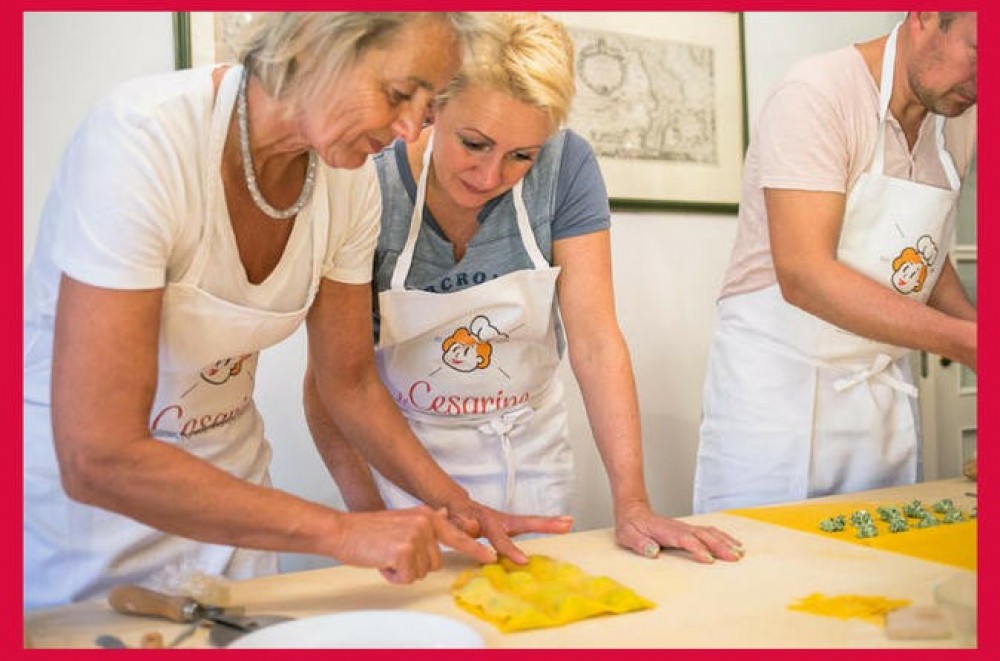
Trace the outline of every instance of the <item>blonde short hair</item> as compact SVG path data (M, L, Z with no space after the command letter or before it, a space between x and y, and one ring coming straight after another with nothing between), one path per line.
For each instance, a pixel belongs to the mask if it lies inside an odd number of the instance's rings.
M461 48L465 50L479 31L480 19L467 13L417 12L264 12L255 16L241 35L236 50L238 59L259 81L267 93L274 98L289 100L294 104L308 98L319 88L329 83L342 71L356 61L367 49L386 46L404 26L421 19L439 19L452 29Z
M443 105L470 86L483 86L505 93L522 102L545 111L554 131L566 121L575 92L574 71L574 46L566 28L559 22L541 13L525 12L483 14L484 26L472 46L471 54L466 57L459 72L438 99L438 104Z

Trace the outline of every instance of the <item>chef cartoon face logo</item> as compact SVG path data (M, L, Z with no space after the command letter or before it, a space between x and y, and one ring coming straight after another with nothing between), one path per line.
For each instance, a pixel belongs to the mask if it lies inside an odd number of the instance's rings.
M491 324L488 318L480 315L473 318L468 327L459 327L447 338L442 342L443 362L454 370L467 373L479 369L485 369L490 365L493 349L491 342L498 338L508 338L507 334L503 333Z
M893 288L903 294L917 293L921 291L931 267L937 259L938 248L930 236L924 235L917 240L915 247L905 247L892 263L893 274L890 279Z
M211 365L203 369L200 373L201 378L208 383L215 385L221 385L225 383L230 379L240 374L243 368L244 362L253 354L245 354L235 358L228 358L217 361Z

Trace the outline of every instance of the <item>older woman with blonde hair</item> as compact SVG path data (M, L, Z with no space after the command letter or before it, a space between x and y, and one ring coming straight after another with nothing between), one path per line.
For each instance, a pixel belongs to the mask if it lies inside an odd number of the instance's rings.
M398 141L375 158L382 195L381 231L375 257L377 356L381 376L417 436L442 468L480 503L516 514L566 515L570 508L573 467L562 387L556 373L565 344L586 405L591 427L611 484L618 544L652 558L663 548L683 548L699 561L737 560L743 552L735 539L715 528L690 525L654 514L644 485L638 404L628 352L614 312L607 193L593 152L581 136L562 127L574 96L573 45L563 25L539 13L511 13L492 16L495 38L485 39L433 105L433 127L411 144ZM346 443L324 445L341 449L327 460L351 508L410 507L418 501L366 467ZM492 345L491 362L485 369L461 370L442 362L442 340L477 318L485 319L479 339ZM338 434L317 403L319 390L307 374L307 412L314 435L330 440ZM360 450L377 467L391 460L383 453L396 452L400 464L410 460L400 449L368 445ZM520 562L525 555L511 544L496 549ZM466 531L483 532L472 524Z
M321 554L342 562L378 568L390 582L408 583L441 566L441 542L485 562L496 555L449 523L439 506L490 518L425 455L389 476L435 507L349 515L268 487L271 449L252 395L258 353L307 323L310 365L319 378L325 409L361 444L392 444L413 435L377 376L370 328L371 264L381 210L376 172L368 158L393 140L417 138L431 101L455 73L467 38L478 28L469 15L440 13L277 13L257 16L236 64L175 72L129 82L115 89L89 112L69 145L44 208L37 249L25 277L24 478L24 600L28 609L96 597L122 581L174 590L180 576L204 574L243 578L276 570L276 551Z

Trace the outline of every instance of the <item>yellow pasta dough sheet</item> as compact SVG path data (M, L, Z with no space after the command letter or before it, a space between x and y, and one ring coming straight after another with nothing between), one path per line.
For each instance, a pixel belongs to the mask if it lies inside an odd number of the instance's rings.
M652 608L656 605L608 577L587 575L579 567L541 555L531 555L527 565L517 565L505 558L490 564L464 571L453 584L452 593L459 607L496 626L502 633L559 626L594 616L624 613Z
M813 593L790 604L788 609L815 615L846 619L855 618L864 620L880 626L885 626L887 614L891 611L907 606L911 603L909 599L892 599L881 596L848 594L829 596L819 593Z
M878 502L844 502L808 503L780 506L727 510L727 513L754 519L847 542L899 553L975 571L977 570L977 521L968 518L969 512L964 510L965 521L947 524L943 523L927 528L915 528L913 518L908 519L910 530L896 533L889 532L888 524L879 517L877 508L883 506L901 508L907 503L898 501ZM857 538L857 529L850 524L851 513L863 509L870 512L878 534L874 537ZM818 527L823 520L843 514L847 522L843 530L836 532L825 532ZM924 503L925 509L931 509L932 503Z

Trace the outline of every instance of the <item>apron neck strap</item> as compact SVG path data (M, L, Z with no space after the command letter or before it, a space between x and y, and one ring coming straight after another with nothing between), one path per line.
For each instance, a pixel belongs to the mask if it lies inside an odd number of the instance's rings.
M890 33L885 46L883 54L881 72L879 95L879 121L883 122L887 119L889 103L891 98L894 78L895 55L898 33L901 23L897 23Z
M950 154L946 149L944 131L945 121L945 117L941 115L936 115L936 145L942 165L948 179L950 187L954 191L958 191L961 185L961 181L956 168Z
M392 290L405 290L405 280L411 266L417 240L423 221L423 214L425 206L428 175L430 169L434 135L432 131L422 156L422 167L418 182L408 235L403 248L399 255L391 277L390 286ZM519 231L523 245L535 269L545 269L551 267L540 250L531 228L530 221L523 198L523 176L513 187L512 196Z
M213 174L207 178L206 206L200 239L190 265L177 281L183 284L198 285L212 255L211 248L213 235L219 235L218 223L229 222L229 216L224 206L225 193L220 172L224 149L231 117L235 107L236 98L244 69L243 65L237 64L230 67L223 75L216 92L210 123L207 156L205 171ZM223 205L220 213L213 212L220 207L212 205Z
M884 173L885 151L885 139L889 105L892 95L897 37L901 23L897 23L892 30L886 42L883 54L879 90L879 112L878 119L879 123L874 158L871 169L874 174L880 175Z
M517 223L524 247L530 258L535 269L537 270L549 268L549 264L545 259L540 250L531 228L530 221L523 198L523 177L513 186L512 197L515 208Z
M901 22L895 25L888 37L883 54L879 90L879 125L874 157L871 170L873 174L883 175L885 163L885 143L889 104L892 96L898 32L902 24ZM945 148L944 133L945 118L940 115L935 115L935 143L939 158L952 190L957 190L960 186L960 180L952 158Z
M421 228L426 197L427 181L432 151L434 134L432 129L422 157L422 168L417 184L415 200L407 238L403 248L398 257L393 272L389 288L402 291L405 287L405 279L410 269L415 249L416 242Z

